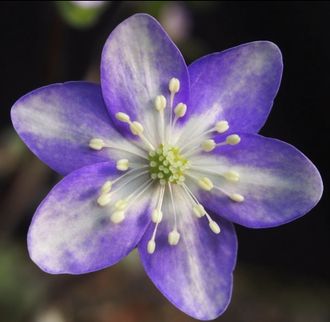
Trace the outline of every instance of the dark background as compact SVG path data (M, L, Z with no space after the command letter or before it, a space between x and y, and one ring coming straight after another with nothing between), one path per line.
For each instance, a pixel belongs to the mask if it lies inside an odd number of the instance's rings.
M82 29L73 28L63 20L54 2L0 2L0 82L0 260L0 320L4 322L17 321L40 321L44 322L89 321L101 322L124 321L193 321L174 308L158 293L144 275L134 256L124 263L101 272L80 276L52 276L39 271L28 258L25 241L27 230L35 208L59 177L38 161L15 136L10 120L10 108L19 97L36 88L50 83L86 79L98 81L98 69L101 50L108 35L117 24L135 12L149 12L158 18L163 16L167 6L178 6L186 14L184 21L187 34L176 41L188 63L202 55L254 40L271 40L281 48L284 60L284 72L281 86L271 114L261 134L289 142L305 153L318 166L324 181L325 190L320 202L309 214L294 222L274 229L256 230L237 227L239 242L238 264L232 304L219 321L300 321L322 322L330 321L329 234L330 222L328 190L330 91L330 2L214 2L210 1L170 2L146 2L112 1L93 27Z

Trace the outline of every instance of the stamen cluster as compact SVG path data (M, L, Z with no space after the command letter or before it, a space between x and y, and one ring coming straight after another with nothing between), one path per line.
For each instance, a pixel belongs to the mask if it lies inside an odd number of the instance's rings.
M109 207L111 214L110 218L113 223L119 224L125 219L127 210L151 187L159 186L157 205L152 212L151 218L155 226L147 247L148 254L153 254L156 249L156 240L157 230L163 219L163 205L165 193L170 198L166 199L172 204L170 211L173 217L173 229L168 232L168 244L175 247L180 241L181 232L177 225L177 219L178 213L173 190L175 184L179 185L177 192L184 193L191 203L191 211L199 218L206 217L212 233L219 234L221 230L217 222L213 220L185 181L186 176L205 191L217 190L234 202L240 203L244 201L244 196L238 193L231 193L211 180L208 175L224 178L228 182L236 183L241 179L238 172L230 168L222 173L191 162L189 158L197 153L209 153L218 147L226 145L238 145L242 139L236 134L227 135L223 141L217 142L211 136L216 133L223 134L229 130L229 123L225 120L217 121L213 127L200 134L200 140L193 136L193 140L179 146L170 144L177 121L185 115L187 110L187 105L181 102L174 106L174 99L180 88L180 80L171 77L168 86L170 94L169 100L163 95L158 95L154 101L154 107L158 114L159 136L158 147L144 133L144 126L139 122L131 119L129 115L123 112L116 113L116 119L127 124L131 133L140 138L143 144L141 148L147 154L138 156L145 160L138 166L127 159L121 159L117 161L116 166L117 170L126 172L112 181L106 181L102 187L97 202L100 207ZM131 182L147 174L151 177L145 183L123 199L116 198L116 193ZM117 149L102 138L92 138L89 143L89 147L97 151L107 148ZM165 125L165 109L169 115L169 124ZM111 189L115 183L118 188ZM127 151L131 154L136 154L135 152Z

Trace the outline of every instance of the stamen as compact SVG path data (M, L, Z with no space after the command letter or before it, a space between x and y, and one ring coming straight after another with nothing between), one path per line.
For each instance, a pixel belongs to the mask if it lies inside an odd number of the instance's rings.
M97 202L99 206L104 207L111 201L111 194L109 193L103 193L98 197Z
M151 238L148 243L147 248L147 250L149 254L153 254L155 250L156 246L155 239L157 231L158 226L162 219L162 217L163 215L161 210L164 196L165 192L165 186L160 186L159 191L159 196L156 209L154 211L152 215L152 219L155 224L154 230ZM155 216L155 212L157 212L157 217Z
M236 134L232 134L232 135L227 136L225 141L223 142L217 143L215 144L214 140L210 139L205 140L201 145L202 149L203 150L207 152L212 151L215 147L219 146L230 145L234 145L238 144L241 140L240 136ZM190 156L200 149L198 148L200 147L196 147L184 153L185 156ZM209 151L207 150L210 149Z
M101 192L101 194L109 193L111 190L112 186L112 182L109 180L105 182L102 186L100 190Z
M117 161L116 166L117 170L124 171L126 171L128 169L129 165L129 160L127 159L121 159Z
M216 146L216 144L214 140L213 139L209 139L202 142L201 146L203 151L208 152L212 151Z
M143 134L144 129L141 123L140 123L136 121L132 122L129 122L130 128L131 131L133 135L139 136L142 141L146 144L146 146L152 150L155 150L154 146L151 143Z
M156 246L155 240L153 239L149 240L149 241L147 245L147 250L149 254L153 254L155 250Z
M141 170L145 168L148 168L148 165L147 165L139 167L130 169L129 171L122 175L118 177L114 180L113 181L109 181L111 184L111 186L115 184L116 183L129 175L133 172L138 171L136 170ZM144 174L148 173L148 171L147 170L140 173L130 179L129 182L130 182L136 178ZM104 186L106 184L105 182Z
M198 218L200 218L205 215L209 223L209 226L212 231L216 234L219 234L221 230L220 229L219 225L213 220L212 220L211 216L207 213L203 206L199 203L198 199L197 199L189 188L184 184L182 187L183 187L190 200L195 204L193 207L194 212Z
M130 122L129 125L130 125L130 129L133 135L139 136L140 135L143 133L144 129L141 123L140 123L136 121L132 122Z
M196 216L199 218L203 217L206 213L205 208L204 209L203 205L199 204L195 204L193 207L193 210Z
M233 170L230 170L226 172L222 175L229 181L234 182L238 182L240 178L239 174L238 172Z
M203 189L204 190L208 191L212 190L214 186L211 180L207 177L203 177L198 180L198 183L199 187Z
M117 224L121 222L125 219L125 215L124 211L115 211L111 216L110 218L113 223Z
M91 149L98 150L98 151L104 148L105 146L105 144L103 140L99 138L94 138L90 140L89 145L89 146Z
M122 199L118 200L115 204L115 206L114 206L116 210L125 210L123 209L127 208L128 202L126 199Z
M225 132L229 129L229 125L227 121L218 121L216 124L214 129L219 133L223 133Z
M172 207L174 218L174 229L176 232L177 228L177 215L176 208L175 206L173 193L171 184L169 183L168 182L169 193L170 191L170 196Z
M242 194L234 193L229 193L227 192L223 189L217 186L214 186L214 188L220 191L232 200L232 201L239 202L239 203L244 201L245 200L244 196L240 195Z
M185 114L187 109L187 105L183 103L179 103L179 105L178 103L174 110L176 117L179 118L183 117Z
M241 140L240 136L236 134L233 134L226 137L226 143L230 145L234 145L238 144Z
M152 212L151 219L155 224L159 224L162 221L163 217L162 207L163 203L165 188L164 186L160 186L159 189L158 199L156 209Z
M233 182L238 182L240 179L239 173L238 172L233 170L229 170L226 172L222 173L215 171L213 171L211 170L214 165L215 164L205 164L201 165L193 165L189 167L190 171L196 171L198 172L210 174L223 177L224 178L228 181Z
M198 139L201 139L207 135L215 131L221 134L225 132L229 129L229 123L227 122L228 121L222 120L220 121L219 121L211 128L197 135L192 134L187 143L181 146L182 151L183 150L192 145L197 145Z
M122 112L118 112L117 114L116 112L116 118L120 121L129 124L130 130L133 135L139 136L142 141L146 144L146 146L152 150L154 150L154 148L152 144L150 142L143 134L144 129L141 123L134 121L132 122L127 114Z
M162 95L158 95L156 98L154 103L155 107L156 110L161 112L162 111L166 108L166 104L167 104L166 98Z
M221 134L226 132L229 128L229 123L227 121L223 120L222 121L218 121L213 128L209 129L199 135L200 136L202 136L211 133L215 131Z
M126 200L127 200L127 207L133 203L137 200L138 200L141 195L148 189L153 182L153 181L154 180L150 179L142 185L137 191L135 191L128 196Z
M144 185L137 190L132 193L125 199L121 199L116 202L115 207L113 207L117 210L111 215L111 221L116 224L119 223L125 219L125 212L124 210L130 206L132 204L138 199L139 199L142 194L149 188L152 183L152 180L148 180Z
M168 140L170 143L171 139L173 123L173 106L175 94L180 90L180 81L176 78L171 78L169 82L170 100L170 123L168 136Z
M215 221L211 220L209 222L209 226L212 231L216 234L219 234L221 231L219 226Z
M164 110L166 107L167 102L165 97L162 95L158 95L160 96L157 96L154 103L155 105L156 110L159 111L160 115L160 135L161 143L164 144L165 140L165 125L164 114Z
M128 184L130 183L137 178L143 175L148 173L148 170L147 170L140 172L133 176L126 182L119 187L114 191L112 192L114 193L120 190ZM112 183L113 184L117 183L117 182L133 172L133 170L137 170L135 169L131 169L123 175L115 179Z
M134 171L138 170L140 169L131 169L126 173L113 181L111 181L107 180L102 186L100 190L102 194L98 197L97 202L99 206L103 207L109 204L113 195L122 189L128 184L130 183L137 178L147 173L148 173L148 171L144 171L140 173L139 173L132 177L126 182L119 186L118 188L111 192L112 186L119 181L130 174Z
M176 94L180 89L180 81L176 78L171 78L169 82L169 91L174 94Z
M199 209L204 209L206 215L206 212L204 208L199 202L197 198L193 193L188 187L186 184L183 184L182 186L188 196L192 202L195 206L200 206L201 208Z
M178 231L176 230L171 231L168 235L168 243L172 246L173 246L177 245L180 239L180 235Z
M152 221L155 223L160 223L163 217L163 215L162 211L158 209L154 209L154 211L152 213Z
M120 121L125 123L129 123L130 122L130 118L127 114L122 112L117 112L119 113L116 113L115 117Z
M245 200L244 196L241 195L237 193L233 193L235 194L232 194L229 196L231 200L232 200L236 202L243 202Z
M145 159L147 159L146 156L123 148L114 146L115 145L110 145L109 143L105 143L103 139L97 138L92 138L89 142L89 144L88 144L91 149L96 150L98 151L103 149L104 148L108 148L117 150L122 151L126 153L130 153L131 154L139 157Z
M178 103L174 110L175 116L173 124L173 128L175 126L178 119L182 117L186 114L187 106L187 105L183 103L179 103L179 105Z

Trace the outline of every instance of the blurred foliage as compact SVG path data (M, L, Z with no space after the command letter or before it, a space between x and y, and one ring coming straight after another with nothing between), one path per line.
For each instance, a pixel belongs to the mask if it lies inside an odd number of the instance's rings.
M40 302L45 292L43 285L36 275L30 274L34 271L30 265L26 265L28 258L26 251L26 249L14 244L5 243L0 246L0 303L1 321L6 322L22 321L25 319L29 312L34 311Z
M86 5L79 4L83 1L56 1L57 9L58 7L59 12L64 20L70 25L76 28L87 28L93 26L97 22L99 18L106 8L110 1L85 1ZM87 3L93 3L97 2L97 5L89 5L88 7Z

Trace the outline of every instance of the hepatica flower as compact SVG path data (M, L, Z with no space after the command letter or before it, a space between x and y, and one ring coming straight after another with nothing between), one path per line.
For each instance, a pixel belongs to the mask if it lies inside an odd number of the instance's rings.
M223 313L230 301L232 290L232 275L236 260L237 240L232 222L251 228L273 227L289 222L305 214L317 203L322 193L322 181L316 168L303 154L289 144L256 134L267 118L279 86L282 73L281 53L274 43L266 41L252 42L201 58L187 67L181 54L156 20L146 14L137 14L124 21L111 33L103 49L101 67L101 85L84 82L71 82L46 86L29 93L17 101L12 110L13 124L21 138L38 157L56 171L67 176L55 186L37 209L28 233L28 247L31 258L40 268L49 273L81 274L102 269L116 263L137 247L144 267L148 275L161 292L177 307L193 317L203 320L213 319Z

